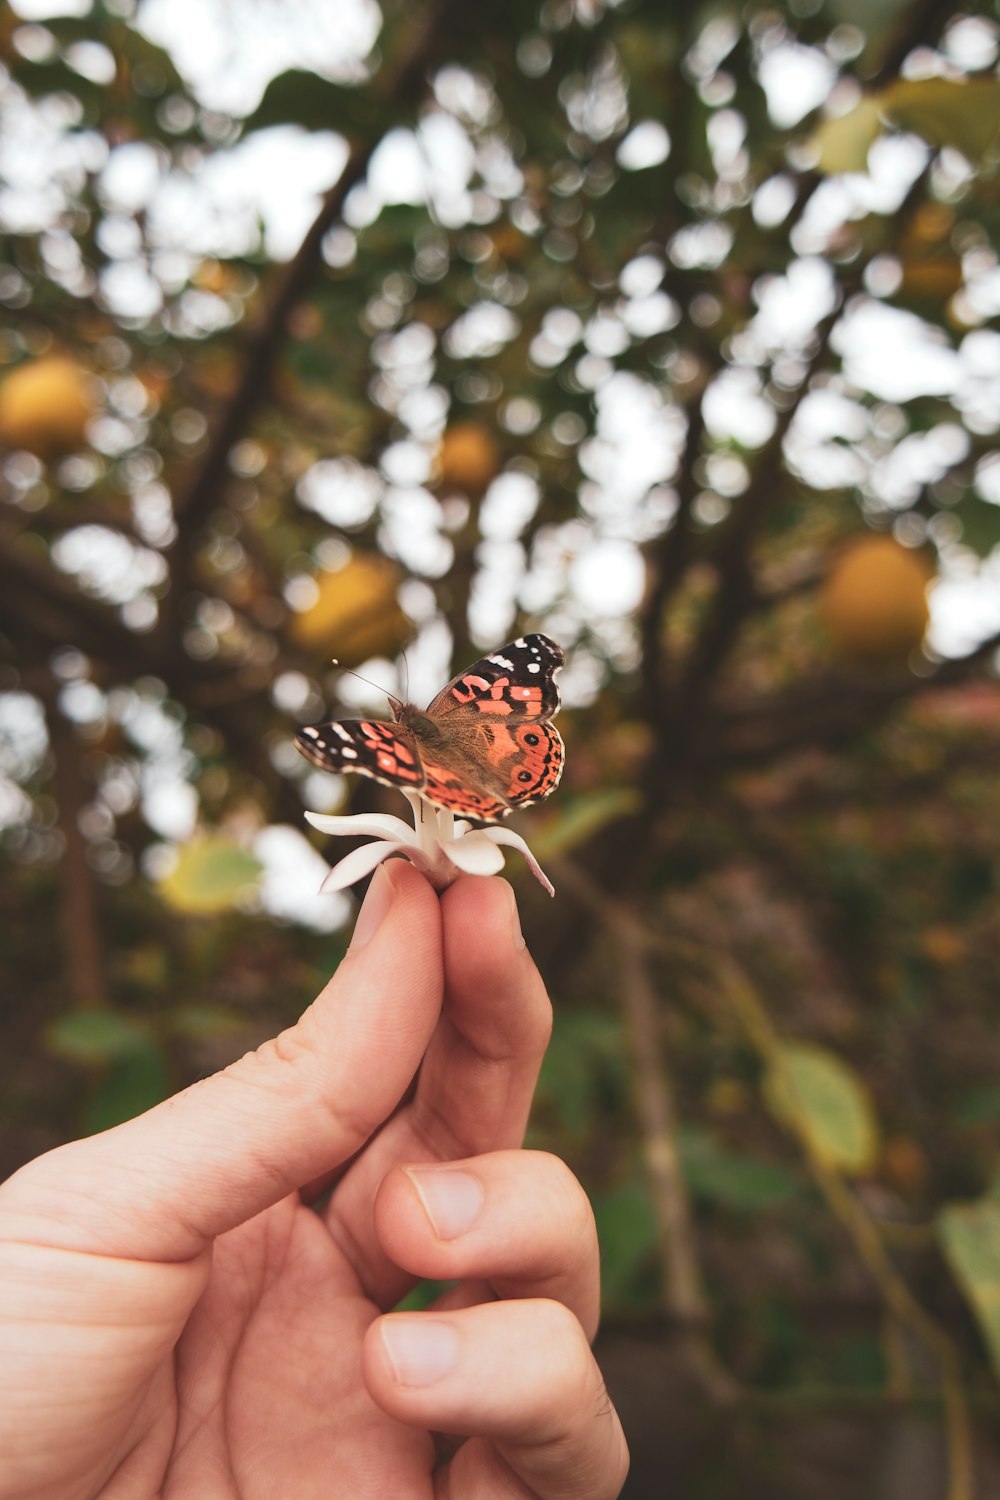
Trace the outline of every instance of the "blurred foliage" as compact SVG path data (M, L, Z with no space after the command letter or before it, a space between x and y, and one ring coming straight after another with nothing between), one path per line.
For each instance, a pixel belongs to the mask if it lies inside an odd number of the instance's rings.
M884 0L807 0L666 9L650 0L518 0L503 7L385 3L374 50L353 55L315 13L315 42L278 59L238 107L187 76L132 0L103 0L84 16L0 13L0 839L5 993L0 1092L7 1169L68 1135L113 1124L261 1041L300 1012L343 952L347 904L315 898L318 859L302 837L305 806L399 809L388 792L315 774L292 750L290 732L359 690L327 667L333 656L397 693L400 649L431 695L453 670L525 628L544 628L565 646L567 772L558 795L523 828L560 887L554 906L523 890L524 924L557 1006L530 1142L565 1155L591 1192L601 1229L608 1316L675 1340L710 1389L779 1394L819 1386L844 1398L929 1401L946 1445L949 1500L980 1494L996 1457L968 1410L996 1407L1000 1059L992 986L1000 948L996 582L1000 533L997 21L984 11ZM235 58L279 0L205 7ZM311 202L312 223L289 231L285 177ZM288 31L309 27L308 6L286 9Z

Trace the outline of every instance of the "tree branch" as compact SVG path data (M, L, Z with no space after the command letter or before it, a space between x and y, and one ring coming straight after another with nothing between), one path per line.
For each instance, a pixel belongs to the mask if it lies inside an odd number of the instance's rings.
M902 18L890 38L876 69L864 80L866 88L874 89L895 79L909 53L922 44L934 45L946 21L957 12L949 0L918 0L917 4L903 12Z
M892 1262L878 1228L843 1178L825 1162L805 1131L794 1130L799 1148L814 1180L830 1210L848 1236L879 1291L890 1314L903 1326L910 1328L938 1360L949 1450L949 1477L948 1500L973 1500L973 1463L968 1407L962 1382L960 1354L949 1334L920 1304ZM664 949L708 975L712 985L725 999L760 1058L768 1067L782 1064L782 1042L751 980L729 956L712 953L687 939L662 938Z
M637 1108L650 1190L658 1227L664 1278L664 1295L667 1314L687 1343L694 1368L706 1391L719 1401L731 1401L735 1388L732 1379L719 1365L706 1333L709 1311L698 1261L694 1223L679 1154L677 1135L677 1113L672 1082L663 1052L656 994L648 971L648 941L633 912L596 887L577 865L560 861L558 878L585 908L602 923L616 947L620 966L618 991L630 1039Z
M237 363L239 376L235 390L214 422L201 463L174 501L181 531L190 536L211 509L220 502L228 477L228 454L245 431L258 404L266 396L287 329L288 316L305 293L319 263L323 238L339 219L349 191L364 178L381 137L376 135L353 144L340 178L327 193L295 256L276 274L263 315L247 332ZM394 67L379 75L374 90L381 99L408 97L422 80L437 43L445 5L439 1L423 5L411 22L411 41Z
M67 991L75 1008L86 1009L106 1003L109 997L98 909L95 875L88 862L85 839L78 820L87 798L87 789L80 772L80 748L71 728L56 704L56 683L50 679L50 691L43 700L54 764L54 787L64 851L60 866L62 894L61 919L65 947L64 964Z
M957 685L969 680L989 657L1000 648L1000 632L995 632L966 656L946 662L934 672L922 678L914 674L869 678L830 673L745 708L722 709L701 727L694 751L699 764L716 766L758 763L807 746L829 746L870 728L902 702L931 689Z

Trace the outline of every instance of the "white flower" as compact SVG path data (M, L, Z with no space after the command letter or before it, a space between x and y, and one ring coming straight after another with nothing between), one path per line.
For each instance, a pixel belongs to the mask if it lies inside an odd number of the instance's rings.
M551 896L555 890L520 835L504 827L472 828L468 821L456 820L452 812L438 808L413 791L403 791L414 812L413 829L400 817L375 813L345 816L330 816L306 811L306 820L318 830L336 836L370 836L377 841L355 849L330 870L320 889L325 892L343 890L371 873L383 861L393 855L405 855L440 892L461 874L495 875L505 866L499 845L508 845L522 852L533 874Z

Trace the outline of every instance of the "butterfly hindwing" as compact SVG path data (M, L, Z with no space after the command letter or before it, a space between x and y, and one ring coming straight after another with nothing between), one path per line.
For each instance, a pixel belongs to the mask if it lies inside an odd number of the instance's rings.
M517 807L527 806L546 797L555 789L561 776L564 758L564 748L559 732L549 723L528 721L515 724L511 731L517 747L517 753L511 764L509 785L506 793L507 801Z
M424 760L424 767L426 779L423 795L440 807L445 808L460 817L492 822L500 820L508 815L511 808L495 794L485 789L472 785L468 777L456 772L447 766Z

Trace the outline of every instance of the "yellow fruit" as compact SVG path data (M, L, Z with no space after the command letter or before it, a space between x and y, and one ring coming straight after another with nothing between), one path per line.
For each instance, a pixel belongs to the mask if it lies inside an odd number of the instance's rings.
M884 1145L883 1162L886 1175L898 1187L904 1191L916 1191L923 1187L926 1181L928 1168L927 1158L919 1144L909 1136L898 1135L889 1138Z
M836 558L819 593L819 613L837 656L852 662L884 662L901 661L922 642L929 618L926 590L932 573L924 555L901 545L888 535L871 535L851 544Z
M193 283L201 289L223 296L232 291L238 280L238 273L230 266L208 257L199 266L192 277Z
M517 260L523 256L530 247L532 241L512 224L500 224L489 232L496 254L507 261Z
M906 296L942 302L954 294L964 283L963 264L955 257L947 258L904 261L900 286L901 293Z
M455 488L476 496L485 489L498 471L501 456L499 446L491 430L479 422L470 421L455 424L445 431L439 448L437 464L442 486Z
M85 369L66 355L49 355L20 364L0 383L0 445L8 449L26 449L43 458L55 457L76 450L84 444L86 427L95 410L94 381Z
M966 939L960 930L946 923L934 923L926 927L921 934L920 944L925 955L934 963L943 967L951 966L959 962L966 953Z
M402 575L394 563L376 553L356 553L344 567L335 573L324 573L317 576L318 598L306 610L291 617L289 628L293 640L308 650L321 649L347 667L356 667L372 656L395 656L412 637L413 625L398 603L397 591Z
M950 234L955 224L955 211L948 205L931 200L923 202L916 211L906 238L918 244L928 244L940 242Z

